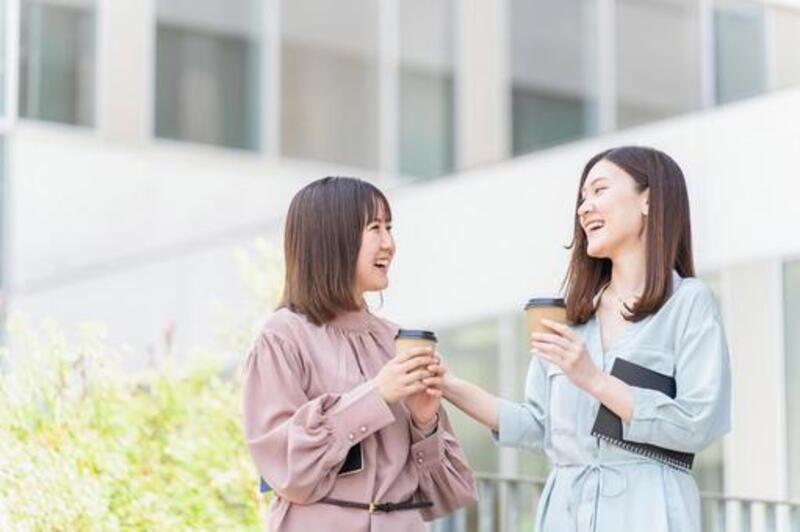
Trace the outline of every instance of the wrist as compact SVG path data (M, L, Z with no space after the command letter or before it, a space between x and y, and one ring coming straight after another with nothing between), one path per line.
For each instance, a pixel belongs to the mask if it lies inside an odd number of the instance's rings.
M417 429L421 431L427 435L430 435L438 425L439 417L438 411L436 412L426 420L420 420L416 416L412 415L412 422Z
M446 374L442 382L441 388L444 399L450 400L458 386L459 382L458 377L450 374Z
M595 368L591 375L587 378L585 383L581 387L589 394L596 398L600 397L605 389L607 384L607 375L597 368Z
M394 403L398 398L393 397L389 390L387 390L382 386L381 382L375 379L375 385L381 398L388 404Z

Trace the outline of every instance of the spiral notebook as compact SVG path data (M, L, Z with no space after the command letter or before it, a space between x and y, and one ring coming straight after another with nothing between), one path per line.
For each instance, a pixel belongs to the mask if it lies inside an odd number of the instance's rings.
M642 455L683 470L691 470L694 454L667 449L653 445L623 440L622 422L620 417L601 404L591 434L636 454ZM660 391L671 398L676 398L676 382L674 378L654 371L621 358L616 358L610 374L632 386Z

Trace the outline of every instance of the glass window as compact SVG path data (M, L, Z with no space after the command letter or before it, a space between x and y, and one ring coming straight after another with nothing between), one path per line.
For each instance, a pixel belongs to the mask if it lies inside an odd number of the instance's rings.
M46 1L22 0L21 5L20 46L19 112L22 117L86 126L94 125L95 89L95 4L93 0L73 0L55 3Z
M516 324L518 341L516 367L519 375L514 383L515 387L512 395L506 397L512 400L521 402L525 401L525 387L528 370L532 357L531 348L528 333L526 315L521 307L517 315ZM543 451L535 452L519 450L518 463L520 467L519 474L545 480L550 468L547 458Z
M398 3L399 13L400 55L399 120L399 170L401 174L422 177L435 177L454 171L454 99L453 0L404 0Z
M594 2L583 0L511 0L509 17L511 46L511 102L512 152L516 156L559 143L589 135L595 129L594 110L592 93L595 40L594 33L585 30L593 25Z
M260 0L238 0L234 1L212 0L193 1L179 0L159 0L156 39L155 134L159 137L255 150L259 143L259 54Z
M723 440L719 440L696 455L693 467L692 474L696 481L700 491L715 493L724 493L724 478L725 469ZM710 288L716 300L719 310L722 315L724 302L723 298L721 278L719 273L710 273L705 275L701 275L700 279ZM703 530L714 530L716 514L712 505L702 505Z
M282 3L281 24L281 149L284 156L325 161L365 168L377 168L379 155L379 118L378 3L373 0L352 0L345 2L330 0L290 0Z
M701 491L722 493L724 489L724 459L723 444L721 440L716 442L698 454L696 457L693 469L693 474ZM719 273L712 273L699 277L711 290L714 295L721 314L723 304L721 279ZM714 516L709 515L703 517L709 519ZM704 529L710 526L709 523Z
M791 499L800 499L800 388L797 384L800 380L800 259L784 265L784 295L786 378L787 418L789 485Z
M515 380L513 394L503 394L506 398L521 402L525 401L525 388L527 373L532 357L527 326L527 318L521 307L516 314L516 334L518 341L516 352L516 368L518 376ZM532 530L538 505L541 497L541 488L524 484L519 487L518 491L510 496L516 497L517 519L513 530ZM542 480L546 479L550 470L550 464L543 450L535 451L516 449L512 451L517 454L518 474L522 476Z
M700 45L699 14L695 0L618 0L616 12L616 50L617 126L623 128L653 121L701 108Z
M782 88L800 85L800 9L773 7L770 12L772 33L771 39L773 43L772 48L773 57L775 88Z
M498 342L498 330L496 321L492 320L463 326L442 332L439 336L439 350L446 358L446 363L456 376L477 384L493 394L498 394L499 377L497 364ZM449 408L454 427L469 459L471 467L476 471L497 472L498 464L498 449L492 442L487 429L455 408Z
M759 94L765 90L766 82L766 62L764 8L760 2L748 0L719 0L714 15L715 29L716 95L718 103L727 103Z
M0 136L0 323L6 323L7 313L7 276L6 265L8 261L6 259L7 248L6 238L7 232L5 226L7 218L8 199L7 194L8 188L7 179L5 146L6 148L5 136ZM0 342L5 346L6 334L6 327L0 327ZM3 362L0 362L0 371L3 371Z
M5 304L6 272L4 267L6 263L5 257L6 251L6 244L5 240L6 232L3 226L7 218L6 214L7 202L6 192L8 188L6 178L5 136L0 135L0 323L5 323ZM2 331L0 331L0 341L3 338Z
M0 0L0 119L5 118L6 108L6 72L8 61L6 47L6 40L5 38L7 30L7 9L6 0Z

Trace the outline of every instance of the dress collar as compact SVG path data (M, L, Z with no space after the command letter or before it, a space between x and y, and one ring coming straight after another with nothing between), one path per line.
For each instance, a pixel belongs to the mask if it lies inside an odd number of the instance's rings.
M364 332L369 330L374 318L366 309L351 311L345 311L340 313L333 319L326 324L328 325L343 330L358 332Z

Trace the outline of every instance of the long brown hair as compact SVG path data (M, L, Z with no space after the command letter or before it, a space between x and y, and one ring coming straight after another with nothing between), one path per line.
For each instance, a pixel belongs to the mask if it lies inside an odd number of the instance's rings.
M609 259L590 257L587 252L587 239L579 220L578 211L582 201L580 192L592 167L601 160L606 160L616 165L632 177L639 193L649 189L649 208L646 226L646 278L644 292L632 308L626 307L626 320L637 322L658 311L672 293L672 269L676 270L681 277L694 277L688 193L683 173L677 163L665 153L650 147L626 146L604 151L591 158L585 166L579 184L575 210L573 239L568 248L572 248L572 256L564 282L568 321L578 324L586 323L595 314L594 298L610 280L612 263Z
M286 267L283 295L279 308L284 307L305 315L312 323L320 325L329 321L342 312L359 309L359 304L354 297L356 266L364 228L382 211L388 222L391 218L390 206L383 193L370 183L352 177L325 177L307 185L294 196L289 208L285 225L284 244Z

